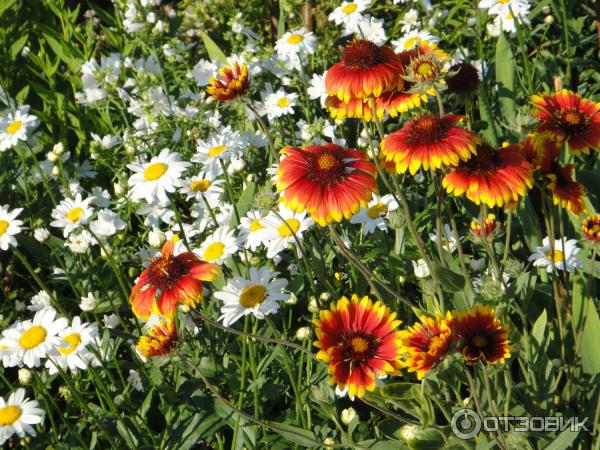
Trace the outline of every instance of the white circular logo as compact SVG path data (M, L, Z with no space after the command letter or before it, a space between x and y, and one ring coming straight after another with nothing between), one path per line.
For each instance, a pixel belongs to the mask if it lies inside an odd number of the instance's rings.
M464 440L473 438L481 431L481 419L477 413L471 409L465 408L457 411L453 416L451 422L451 428L455 436Z

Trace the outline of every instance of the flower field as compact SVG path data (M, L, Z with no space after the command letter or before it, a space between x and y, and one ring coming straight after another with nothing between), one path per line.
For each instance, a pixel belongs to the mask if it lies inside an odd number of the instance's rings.
M111 0L0 0L0 357L0 446L11 449L335 449L600 450L600 339L598 250L600 246L600 3L553 0L410 1L340 0Z

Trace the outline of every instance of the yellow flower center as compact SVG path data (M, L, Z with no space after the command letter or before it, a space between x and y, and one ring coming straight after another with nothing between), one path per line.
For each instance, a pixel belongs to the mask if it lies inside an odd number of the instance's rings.
M346 14L350 14L354 13L357 9L358 8L357 4L353 3L350 3L343 7L342 8L342 12Z
M264 286L260 285L253 285L244 289L240 295L240 304L246 308L251 308L261 303L265 300L266 296L267 290Z
M58 347L61 354L67 355L75 351L81 342L81 337L79 333L73 333L64 337L62 340L70 346L66 347Z
M168 169L168 165L164 163L157 162L147 167L144 171L144 178L149 181L154 181L162 177L167 170Z
M505 4L509 2L511 0L496 0L499 2L497 3Z
M212 183L208 180L204 179L202 180L196 180L191 182L190 185L190 189L195 192L206 192Z
M369 217L369 218L374 219L378 218L381 214L385 214L388 210L387 205L383 203L380 202L368 208L367 213Z
M255 232L261 229L265 228L265 227L260 221L260 219L255 219L251 221L249 228L251 232Z
M278 107L283 108L287 108L289 105L289 101L287 97L281 97L283 98L279 98L276 103Z
M430 77L431 76L435 73L435 69L434 65L430 62L429 61L425 61L418 65L416 71L419 75L426 77Z
M411 49L418 44L421 40L421 38L417 36L407 39L404 45L404 49Z
M19 345L27 350L33 349L45 341L47 334L46 329L42 326L34 325L24 332L19 339Z
M225 245L220 242L213 242L207 247L204 253L204 259L207 261L213 261L221 258L224 253Z
M483 335L479 334L473 337L473 342L476 347L480 348L485 347L487 343L487 338Z
M301 34L295 33L293 34L292 34L287 38L287 42L290 44L296 45L299 44L304 41L304 37Z
M11 425L15 423L22 415L22 410L19 406L9 405L4 407L0 408L0 427Z
M79 222L81 218L84 213L84 210L80 207L76 207L72 209L65 215L67 219L74 223Z
M560 250L555 249L553 257L552 258L552 254L550 250L547 251L545 255L547 259L551 260L555 263L558 263L563 261L564 255L562 251Z
M208 154L210 156L218 156L222 154L226 149L226 146L224 145L218 145L220 146L211 147L213 148L209 149Z
M10 123L6 129L6 132L11 135L16 133L20 130L22 126L22 122L20 121L14 121Z
M333 155L329 153L324 153L318 157L317 162L318 168L325 171L328 171L338 166L339 162L337 158Z
M363 353L367 351L369 347L369 342L363 337L359 336L355 336L350 340L350 344L353 351L357 353Z
M509 12L506 17L507 20L513 20L514 17L512 13Z
M280 236L285 237L289 237L293 235L291 234L296 234L300 227L300 223L297 219L291 218L286 220L287 224L285 223L281 224L278 229Z
M0 237L6 232L9 226L9 222L5 220L0 220Z
M572 125L576 125L580 123L581 119L580 115L575 112L571 111L570 111L564 114L564 120L568 123Z

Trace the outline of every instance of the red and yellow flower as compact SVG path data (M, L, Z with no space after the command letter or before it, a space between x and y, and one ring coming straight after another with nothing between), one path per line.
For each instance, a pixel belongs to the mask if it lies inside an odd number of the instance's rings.
M317 341L313 344L320 349L316 357L330 366L328 370L332 377L329 383L336 384L340 390L348 389L348 393L351 398L355 396L363 397L366 391L374 391L376 384L376 376L394 375L398 373L402 365L401 357L403 352L401 335L397 328L401 323L390 310L379 302L374 303L366 296L360 299L356 294L350 299L344 297L331 305L330 310L321 310L319 319L315 320Z
M175 324L175 320L168 318L164 318L147 330L148 334L140 337L136 347L137 351L144 357L165 356L173 352L173 351L177 346L179 341Z
M402 77L404 73L404 68L396 54L389 47L377 45L367 40L354 40L347 45L343 52L341 61L332 66L327 72L325 79L325 86L328 94L336 97L347 104L352 99L366 99L370 97L378 97L383 93L402 88L404 81Z
M174 248L177 238L174 237L165 243L161 251L161 255L154 259L147 268L141 274L130 295L130 302L134 313L137 317L147 320L153 311L164 316L173 316L179 303L191 309L202 300L203 288L203 281L213 281L217 276L219 269L218 265L208 263L201 260L192 252L185 252L174 256Z
M471 221L470 227L473 234L478 238L491 236L496 230L497 227L496 216L490 212L484 220L483 226L476 220Z
M600 214L597 214L588 216L584 219L581 225L581 229L586 239L595 243L600 243Z
M438 313L435 319L426 316L420 317L420 323L416 323L412 326L401 332L404 348L406 352L405 359L405 367L407 367L409 372L416 372L418 379L420 380L445 357L449 350L453 341L452 324L452 316L450 312L447 312L445 317Z
M571 91L564 89L553 94L533 95L532 100L534 108L534 114L541 122L538 128L542 131L552 132L558 139L567 141L570 150L577 154L581 152L588 153L590 148L596 149L600 148L600 104L583 98Z
M569 164L563 167L557 163L552 166L551 170L546 173L546 177L549 181L547 185L548 189L552 192L554 205L560 205L568 210L575 215L579 215L587 212L584 202L585 191L582 185L573 179L574 164Z
M480 138L472 132L456 125L464 116L450 114L441 118L435 115L428 115L409 121L399 130L385 137L381 144L381 155L387 161L395 161L397 173L405 173L408 169L413 176L421 167L425 170L436 169L443 167L456 165L461 161L467 161L476 153L476 145L480 143Z
M334 119L342 120L348 118L363 119L367 121L372 121L374 118L370 104L362 99L352 98L347 103L334 96L329 96L326 100L325 107ZM376 109L377 115L380 120L385 116L385 109L379 106L380 99L376 99Z
M560 151L560 144L555 135L549 132L535 132L528 135L527 139L519 144L524 158L536 169L540 169L543 173L547 173L558 158Z
M248 90L249 80L248 68L245 63L236 61L231 64L220 68L218 72L219 78L212 76L206 90L214 99L224 101L232 100L242 95Z
M495 311L489 307L484 305L478 305L466 313L455 313L452 324L453 332L457 340L457 351L463 354L468 364L472 364L480 360L489 363L503 363L510 357L511 345L508 336L508 328L505 326L496 318Z
M286 206L299 212L306 210L316 222L323 226L334 221L340 222L343 217L350 219L352 215L358 212L361 206L366 208L368 202L377 188L375 178L376 168L364 152L346 149L334 144L326 144L322 146L310 146L302 148L286 147L280 151L286 155L279 165L277 184L278 193L283 191L281 199Z
M443 178L443 187L450 193L456 196L465 194L468 199L477 204L484 203L490 207L507 205L517 201L526 195L527 190L532 187L531 166L524 158L518 145L511 145L498 149L484 143L477 146L477 156L459 164Z

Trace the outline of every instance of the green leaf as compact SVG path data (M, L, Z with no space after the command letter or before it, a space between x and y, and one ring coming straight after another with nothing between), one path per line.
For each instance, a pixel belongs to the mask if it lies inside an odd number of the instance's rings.
M281 423L271 422L266 422L273 427L272 430L291 442L295 443L304 447L314 447L319 445L320 441L313 432L300 428Z
M465 287L466 281L462 275L442 266L437 265L433 268L440 282L441 286L444 291L451 293L461 291Z
M400 382L395 383L389 383L384 386L381 390L381 394L385 397L396 399L411 400L415 398L415 394L414 389L417 385L412 383Z
M282 2L280 3L279 4L279 15L278 22L277 35L277 39L281 38L285 32L285 12L284 3Z
M245 190L244 190L237 203L237 209L240 217L243 217L247 212L249 210L253 200L254 200L254 196L256 188L256 184L253 182L249 182Z
M363 441L357 443L357 447L370 449L371 450L404 450L409 448L402 442L395 440L384 440L371 439Z
M200 36L203 41L210 59L214 61L217 61L224 65L227 64L226 56L216 43L210 38L208 34L203 31L199 31Z
M565 450L569 449L571 445L575 440L579 433L579 431L575 432L567 429L562 432L558 436L554 441L545 448L545 450Z
M501 32L498 39L496 47L495 66L499 100L503 116L507 120L514 118L516 114L515 89L515 66L514 57L509 43L504 34Z
M526 197L521 203L517 211L517 216L522 226L523 236L529 250L533 251L537 245L541 242L542 238L540 231L542 227L537 217L531 201L529 197Z
M22 49L27 41L28 37L27 33L12 43L10 47L10 52L13 59L15 59L17 55Z

